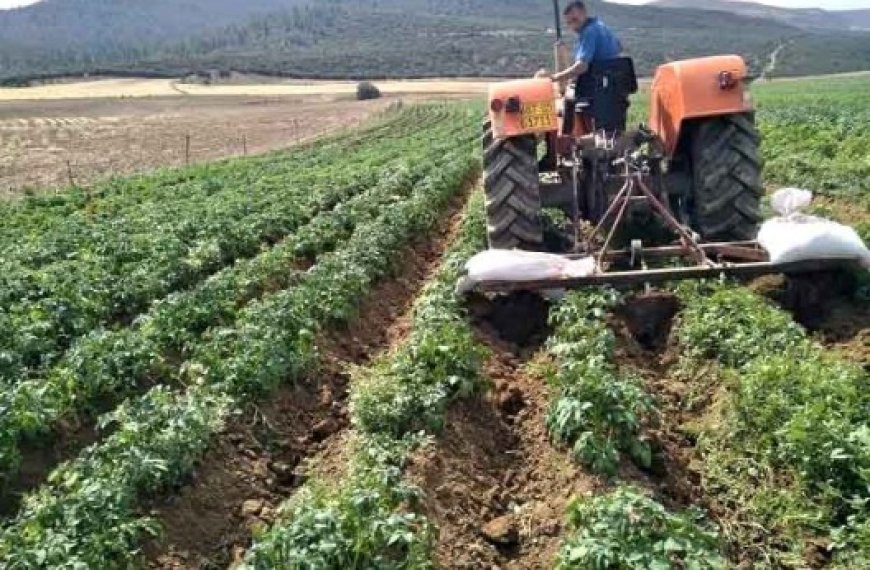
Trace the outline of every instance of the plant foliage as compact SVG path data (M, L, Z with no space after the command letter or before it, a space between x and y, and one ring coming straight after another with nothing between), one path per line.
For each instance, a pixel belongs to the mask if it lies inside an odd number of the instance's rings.
M560 550L556 567L561 570L623 570L635 569L666 570L677 568L692 570L707 570L724 569L726 564L719 551L718 534L704 524L702 514L691 512L674 514L667 511L664 506L632 487L620 487L613 492L595 497L577 499L569 506L568 517L571 533Z
M547 425L551 435L556 441L570 445L575 459L597 472L615 476L621 453L626 453L641 466L649 467L652 460L651 446L640 433L645 420L655 412L653 402L638 379L620 372L613 362L614 336L603 317L619 302L618 296L610 291L570 294L559 306L551 318L555 331L547 347L555 362L550 380L559 392L548 413Z
M771 565L802 565L808 542L823 544L841 567L849 568L857 554L867 557L867 505L870 500L870 436L867 421L870 404L870 377L864 369L825 353L794 325L786 314L747 290L726 286L702 286L690 292L683 288L685 310L681 320L679 337L693 358L715 358L732 369L724 398L702 430L699 443L703 488L725 508L729 541Z

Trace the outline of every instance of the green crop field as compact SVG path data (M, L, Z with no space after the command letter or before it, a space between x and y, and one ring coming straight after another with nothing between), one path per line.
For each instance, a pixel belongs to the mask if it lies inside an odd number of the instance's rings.
M532 296L491 300L459 297L454 290L467 259L486 247L483 193L480 189L480 105L461 102L392 107L364 125L287 151L135 176L0 204L0 568L207 568L296 569L553 568L567 569L870 568L870 322L866 287L834 292L839 312L805 328L787 308L788 287L781 283L694 282L653 291L582 290L548 301ZM856 76L763 83L753 87L763 139L766 187L799 186L818 192L817 212L852 223L867 240L870 217L870 78Z

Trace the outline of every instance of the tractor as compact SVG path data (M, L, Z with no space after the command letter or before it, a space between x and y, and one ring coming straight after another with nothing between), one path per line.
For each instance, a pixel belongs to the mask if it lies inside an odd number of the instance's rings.
M743 276L820 270L833 261L825 260L778 265L769 262L767 254L755 241L761 219L760 204L762 194L760 140L748 85L751 80L745 61L735 54L670 62L658 67L650 86L649 125L626 129L630 98L639 88L632 59L625 57L594 65L572 85L561 88L549 78L520 79L490 85L483 138L483 166L489 248L545 251L545 209L561 210L567 221L562 254L595 259L593 274L558 281L481 284L481 289L491 291L548 289L601 284L632 285L729 274ZM636 220L651 218L668 231L669 239L655 247L644 245ZM557 39L561 41L559 2L555 0ZM557 69L562 58L557 47Z

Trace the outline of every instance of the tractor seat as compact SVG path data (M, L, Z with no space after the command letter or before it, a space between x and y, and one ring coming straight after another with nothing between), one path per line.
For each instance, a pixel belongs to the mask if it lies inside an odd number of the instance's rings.
M595 128L610 131L624 131L627 120L627 113L629 105L629 96L638 91L638 83L632 58L625 57L593 64L587 73L579 77L576 83L566 96L564 109L574 109L575 113L566 113L563 122L562 135L570 136L574 131L575 121L578 115L592 119Z

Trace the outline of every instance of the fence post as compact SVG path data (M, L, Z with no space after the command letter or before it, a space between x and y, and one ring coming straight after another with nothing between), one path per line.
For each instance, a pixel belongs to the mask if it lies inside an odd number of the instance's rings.
M71 188L76 188L76 185L73 173L72 164L71 166L71 161L68 157L66 161L67 168L67 172L69 184Z
M190 165L190 156L191 136L188 132L185 136L185 165L188 166Z

